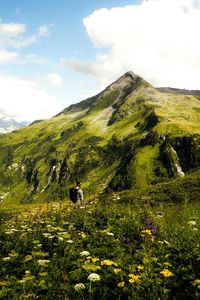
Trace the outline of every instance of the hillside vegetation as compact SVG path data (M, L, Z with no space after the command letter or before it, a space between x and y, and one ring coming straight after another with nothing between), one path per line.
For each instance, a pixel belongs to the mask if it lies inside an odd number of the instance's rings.
M144 194L159 200L186 201L199 197L200 189L197 183L200 178L199 168L200 164L200 100L198 93L176 92L169 89L159 90L153 87L143 79L129 71L99 94L67 108L58 115L48 120L35 122L24 128L9 134L0 136L0 166L1 170L0 187L0 197L2 204L41 202L68 198L68 189L78 179L84 183L84 188L88 201L92 195L100 195L104 193L118 192L127 197L132 196L133 201Z
M87 299L94 300L155 300L159 299L168 300L186 300L199 299L200 295L200 250L199 219L200 211L198 202L191 204L162 204L155 206L151 206L146 199L138 203L125 203L123 199L116 195L109 197L102 197L100 201L93 201L80 207L67 201L54 203L40 204L19 205L9 210L0 211L1 220L0 235L1 276L0 285L0 299L19 300L25 299L72 300Z

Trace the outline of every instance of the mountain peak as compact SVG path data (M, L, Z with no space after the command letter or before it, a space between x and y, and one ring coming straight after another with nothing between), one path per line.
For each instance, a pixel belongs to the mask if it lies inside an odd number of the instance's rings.
M109 89L109 87L118 85L130 83L132 82L132 83L137 81L142 80L142 78L131 71L129 71L127 72L120 77L108 87Z

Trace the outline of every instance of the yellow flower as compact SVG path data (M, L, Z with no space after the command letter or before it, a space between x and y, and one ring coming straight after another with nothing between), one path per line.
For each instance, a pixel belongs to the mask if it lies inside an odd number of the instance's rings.
M152 235L152 234L151 230L147 229L145 230L143 230L142 233L145 234Z
M120 288L123 288L125 286L125 282L123 281L117 284L119 285L116 285Z
M85 239L86 238L86 234L85 233L81 233L82 238Z
M19 255L16 251L15 253L15 250L12 250L9 254L10 257L14 257L13 258L18 256Z
M133 283L139 280L140 276L132 274L129 274L130 279L129 280L130 283Z
M112 266L113 265L117 267L118 265L118 264L110 260L103 260L101 263L102 267L103 265L108 266Z
M121 268L114 268L114 273L116 273L116 274L120 272L121 272Z
M49 255L49 253L48 252L36 251L32 251L32 256L41 257L45 257Z
M195 281L194 279L194 283L199 284L200 286L200 279L196 279Z
M91 258L92 262L94 263L100 260L98 259L100 258L93 257L95 258Z
M144 269L144 265L138 265L137 267L138 271L143 271Z
M81 267L86 271L96 271L101 269L101 266L90 264L85 264Z
M198 289L200 289L200 279L197 279L193 281L193 286L194 286Z
M36 262L38 262L39 266L47 267L49 262L51 261L48 260L40 259Z
M161 274L165 277L169 277L173 276L173 273L167 269L165 269L161 271L160 274Z
M28 261L32 260L32 256L30 255L26 255L24 258L24 262L28 262Z

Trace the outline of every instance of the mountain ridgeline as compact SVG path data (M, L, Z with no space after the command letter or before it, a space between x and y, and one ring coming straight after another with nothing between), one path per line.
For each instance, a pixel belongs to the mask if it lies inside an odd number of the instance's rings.
M132 199L138 200L142 197L150 197L156 201L168 200L177 201L198 200L200 193L199 183L200 175L199 169L200 163L200 92L166 88L156 89L142 78L131 72L127 72L102 92L95 96L70 106L53 118L35 123L12 133L0 136L0 166L1 170L0 185L0 198L2 203L25 203L63 199L68 198L68 189L78 179L84 183L84 189L88 199L94 195L118 192L122 195L131 195Z

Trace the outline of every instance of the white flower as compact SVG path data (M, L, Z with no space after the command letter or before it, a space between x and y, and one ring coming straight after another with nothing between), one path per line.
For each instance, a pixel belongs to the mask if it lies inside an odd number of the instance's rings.
M107 232L107 235L112 236L114 236L114 233L110 232Z
M7 257L3 258L3 261L7 261L10 260L10 257Z
M191 229L194 231L198 231L198 229L196 228Z
M53 239L54 237L54 235L50 236L52 235L48 236L49 239Z
M193 226L197 224L196 223L195 221L189 221L188 224Z
M90 253L87 251L84 251L80 252L80 254L82 257L85 256L90 256Z
M65 242L69 243L73 243L73 240L68 240Z
M100 281L100 276L99 275L95 273L91 273L88 277L88 281L89 280L93 282Z
M74 287L77 292L81 291L81 290L85 289L85 285L83 283L79 283L74 286Z

